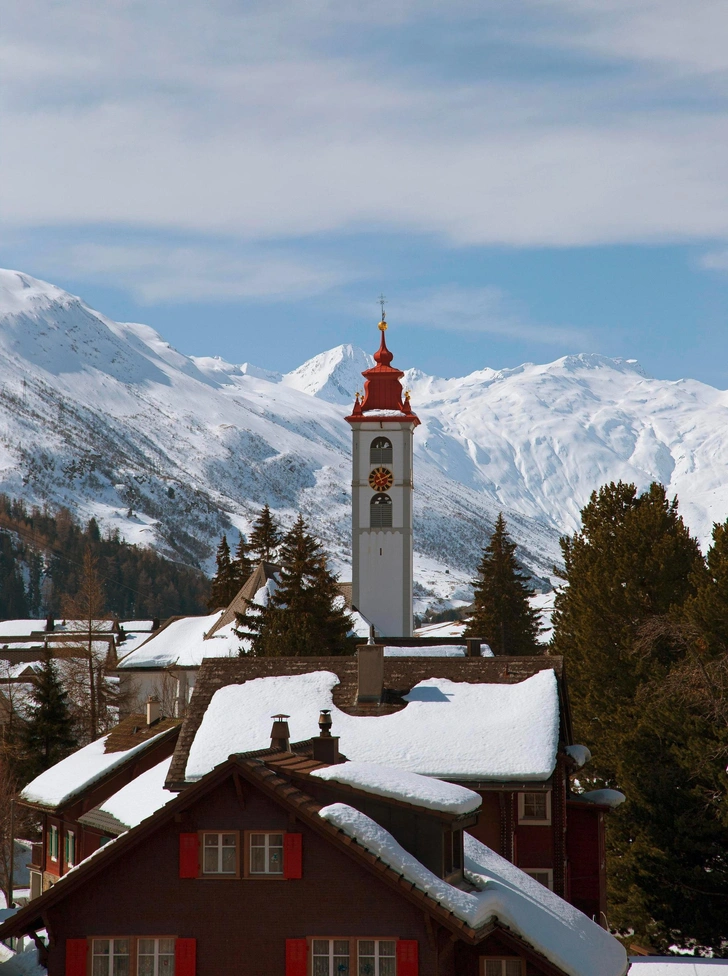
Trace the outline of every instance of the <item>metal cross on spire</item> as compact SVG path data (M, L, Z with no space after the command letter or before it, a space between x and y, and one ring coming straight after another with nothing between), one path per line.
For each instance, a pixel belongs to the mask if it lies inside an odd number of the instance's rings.
M381 319L379 325L380 330L384 331L387 327L385 315L385 309L386 299L384 295L380 294L378 301L379 301L381 308Z

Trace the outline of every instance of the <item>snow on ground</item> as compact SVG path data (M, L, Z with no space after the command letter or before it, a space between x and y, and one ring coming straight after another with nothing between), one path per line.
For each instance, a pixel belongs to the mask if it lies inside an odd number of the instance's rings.
M478 794L469 789L433 778L378 764L348 761L312 771L310 775L325 780L346 784L368 793L400 800L425 808L458 815L472 812L481 806L482 800Z
M292 742L318 735L318 716L321 709L331 709L334 733L340 737L341 750L350 760L386 764L425 775L458 780L498 779L543 781L551 775L555 766L559 729L559 704L556 678L552 670L545 670L517 684L467 684L434 677L417 683L406 697L407 707L395 713L378 717L349 715L334 706L332 692L339 679L328 671L253 679L242 684L223 687L214 694L192 743L186 770L187 779L197 780L230 755L263 748L270 745L271 715L287 713Z
M150 746L159 736L150 737L130 750L106 753L104 749L109 735L105 735L57 763L30 782L21 792L22 800L53 808L61 806L80 789L91 784L134 755Z
M164 789L164 784L171 761L169 757L140 775L100 804L97 809L112 816L128 828L134 827L150 816L177 795Z
M20 951L14 952L3 945L0 957L0 976L46 976L47 970L41 966L38 960L38 953L35 945L29 943Z
M679 957L646 957L638 956L630 958L629 976L728 976L728 959L702 959Z
M184 617L171 623L151 636L146 643L124 656L118 665L119 669L134 668L160 669L175 664L181 666L199 666L206 657L237 657L242 642L234 633L235 622L223 627L208 639L204 639L220 617L219 611L209 615Z
M346 804L338 803L320 809L319 815L339 828L429 896L473 928L478 928L495 919L512 930L569 976L624 976L627 970L627 956L621 944L603 929L561 898L466 833L465 838L465 869L467 878L480 890L466 892L437 877L398 844L391 834L370 818Z

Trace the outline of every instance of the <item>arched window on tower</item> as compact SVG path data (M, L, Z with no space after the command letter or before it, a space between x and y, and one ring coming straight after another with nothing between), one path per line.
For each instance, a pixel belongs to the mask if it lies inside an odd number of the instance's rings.
M370 449L370 464L392 464L392 443L387 437L378 437L371 442Z
M392 502L389 495L382 493L378 493L373 496L370 503L370 528L377 528L392 527Z

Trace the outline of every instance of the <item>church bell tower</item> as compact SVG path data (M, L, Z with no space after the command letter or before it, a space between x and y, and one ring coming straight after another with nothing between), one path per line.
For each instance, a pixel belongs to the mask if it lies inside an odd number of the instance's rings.
M411 411L408 392L403 393L401 380L405 373L391 366L393 356L387 347L385 337L387 323L382 312L380 347L374 356L375 366L363 372L365 383L363 396L357 395L352 414L346 418L352 428L353 441L352 500L352 603L374 626L378 637L412 637L413 617L413 432L420 421Z

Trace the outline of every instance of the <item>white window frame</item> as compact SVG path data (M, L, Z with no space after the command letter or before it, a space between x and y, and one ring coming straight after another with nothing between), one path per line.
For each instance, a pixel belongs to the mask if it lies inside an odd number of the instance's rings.
M525 976L525 969L523 959L517 956L503 957L505 956L495 957L481 956L480 976L492 976L488 972L488 968L493 969L486 964L500 962L500 972L499 976L512 976L507 971L506 967L507 963L518 962L520 971L519 976Z
M108 967L104 976L116 976L114 961L115 957L114 948L115 943L124 941L128 943L128 953L122 957L128 959L127 972L131 970L133 954L133 938L127 936L120 938L95 938L91 940L91 973L95 973L95 959L104 959L108 960ZM109 943L109 954L96 954L96 945L101 942L105 942Z
M48 834L49 856L52 861L58 862L59 848L59 829L57 825L49 824L48 829Z
M525 825L551 825L552 821L551 798L552 794L550 790L548 791L526 791L518 794L518 823ZM527 817L525 814L525 799L526 795L532 795L545 796L546 804L546 815L545 819Z
M346 942L349 948L347 955L349 962L349 971L348 976L356 976L356 974L352 974L352 938L338 938L340 939L311 938L311 972L315 972L315 965L314 960L318 958L324 958L324 953L315 953L315 949L316 943L326 942L328 946L328 976L339 976L338 972L334 970L334 959L343 957L340 953L335 955L334 950L334 944L337 942Z
M140 972L140 958L153 956L154 961L153 972L153 976L160 976L159 965L159 956L160 958L159 943L162 941L170 941L172 944L172 951L163 953L161 955L172 957L172 968L168 972L169 976L174 976L175 964L175 938L170 936L166 937L153 937L139 936L136 940L136 971ZM141 953L141 946L142 942L154 942L154 949L153 953Z
M374 960L374 972L371 976L380 976L380 960L383 958L389 960L394 960L394 974L396 976L397 964L397 939L358 939L356 946L356 971L355 976L359 976L360 970L360 959L365 958ZM381 943L390 943L394 945L394 954L381 957L379 950ZM374 955L363 955L360 950L360 947L363 942L373 942L374 946Z
M547 875L547 882L545 886L550 890L553 890L553 869L549 868L520 868L523 872L542 884L544 883L535 875Z
M248 838L247 849L248 868L247 874L252 877L283 877L285 870L284 866L285 850L285 831L251 831L246 834ZM261 871L254 871L252 867L253 861L252 853L254 848L258 850L264 848L264 855L265 869ZM270 870L270 859L271 847L280 851L280 870ZM253 844L253 837L265 837L264 845ZM280 845L271 845L269 839L274 836L281 838Z
M237 877L239 873L239 859L240 853L239 848L240 840L238 831L202 831L202 854L201 877ZM223 870L223 851L232 847L235 854L235 864L232 870ZM206 853L215 849L217 853L217 870L211 871L206 868ZM232 836L234 840L234 845L224 845L222 838ZM218 842L214 845L207 845L207 837L216 837Z
M76 836L74 830L68 830L65 832L64 849L66 866L70 868L76 865Z

